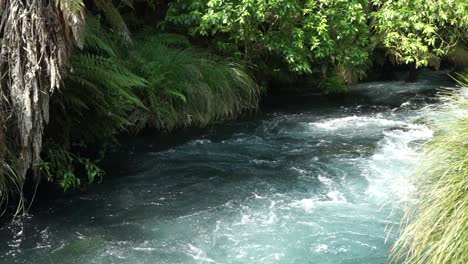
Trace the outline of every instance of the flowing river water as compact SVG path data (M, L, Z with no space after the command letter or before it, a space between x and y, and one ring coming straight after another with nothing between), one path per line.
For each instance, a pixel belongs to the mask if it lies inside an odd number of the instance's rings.
M92 190L63 197L41 205L27 216L15 220L0 229L0 263L260 263L369 264L384 263L391 245L397 237L402 207L412 188L408 178L417 166L420 156L416 150L421 143L431 137L433 132L418 120L431 114L438 104L432 97L435 89L445 85L445 78L433 76L417 83L410 84L401 82L367 83L352 87L351 94L346 101L311 101L298 107L269 111L252 120L232 122L209 129L180 143L161 148L163 142L144 138L125 145L126 152L108 160L110 171L103 183L92 186Z

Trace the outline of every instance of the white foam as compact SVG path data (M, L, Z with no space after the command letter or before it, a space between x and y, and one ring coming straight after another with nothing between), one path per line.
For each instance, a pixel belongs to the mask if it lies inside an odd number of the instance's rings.
M328 245L324 244L319 244L315 245L315 246L311 248L313 252L317 252L318 253L323 252L327 252L328 250Z
M190 142L190 144L195 145L199 145L208 144L212 143L211 140L205 139L198 139L196 140L192 140L194 141Z
M330 179L321 175L319 175L318 178L319 181L325 185L329 187L331 187L333 183L334 182Z
M308 174L308 171L306 170L295 167L291 167L291 170L297 171L299 174L304 175Z
M375 117L361 116L357 116L353 115L355 116L350 116L339 118L328 119L323 121L317 122L312 122L308 124L311 126L327 130L337 130L345 128L353 128L366 127L371 125L376 126L393 126L404 125L405 123L401 121L397 121L383 118Z
M268 164L275 164L278 162L276 161L257 159L255 159L251 161L253 163L257 165Z
M302 199L298 201L296 201L290 204L292 207L301 208L305 210L305 211L309 211L316 205L314 204L318 201L315 199Z
M147 247L133 247L133 250L138 251L144 251L148 252L156 250L155 248Z
M206 255L205 251L189 243L188 245L189 249L188 251L188 255L192 257L194 260L199 261L207 262L212 263L219 263L214 260L210 258Z
M406 124L400 129L384 131L384 137L379 143L378 151L367 160L365 176L369 182L369 186L367 192L372 201L384 204L391 204L395 206L407 200L414 187L409 181L409 177L414 171L421 156L416 147L412 143L419 140L427 140L433 136L433 131L423 125Z
M336 190L331 190L325 195L332 200L330 201L333 202L347 202L346 198L343 195L343 194Z

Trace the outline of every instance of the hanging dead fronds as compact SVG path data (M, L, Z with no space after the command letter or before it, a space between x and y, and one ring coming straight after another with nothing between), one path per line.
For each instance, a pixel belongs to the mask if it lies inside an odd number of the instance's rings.
M24 180L27 172L36 163L40 161L40 155L42 144L42 135L44 127L49 119L49 96L61 83L64 69L71 50L72 37L79 46L82 42L82 29L84 25L83 6L82 0L0 0L0 105L2 129L1 145L6 146L6 138L12 142L13 149L9 152L17 162L15 170L18 176Z

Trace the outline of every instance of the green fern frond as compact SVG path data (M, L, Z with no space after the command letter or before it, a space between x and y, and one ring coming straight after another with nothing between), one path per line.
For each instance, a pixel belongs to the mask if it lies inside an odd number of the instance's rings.
M115 59L98 56L91 54L76 54L72 60L72 65L76 75L82 76L93 83L98 84L104 87L107 87L117 92L123 88L126 90L134 86L146 86L146 80L136 75L121 63Z
M181 35L177 34L165 33L160 33L155 36L152 40L156 41L169 47L178 48L188 48L191 46L189 41L186 36Z
M85 30L84 45L85 49L91 50L98 53L98 54L103 53L108 56L113 57L117 57L117 49L115 45L108 35L102 27L99 20L95 16L87 15L87 21Z

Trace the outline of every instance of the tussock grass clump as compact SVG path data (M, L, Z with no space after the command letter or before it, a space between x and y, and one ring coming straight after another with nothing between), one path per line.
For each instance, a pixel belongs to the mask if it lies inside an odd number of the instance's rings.
M233 118L246 111L257 109L260 92L260 88L255 81L241 64L221 58L209 53L199 51L191 47L188 41L184 37L172 34L156 34L138 43L136 51L132 55L132 63L136 73L147 80L149 85L141 88L137 93L146 107L145 109L137 109L132 115L130 119L135 126L137 130L146 127L156 127L166 130L171 130L175 128L189 126L197 126L201 127L211 123Z
M413 178L416 189L414 196L414 203L407 208L404 218L402 235L393 247L390 262L397 263L401 262L411 264L442 264L446 263L457 264L468 263L468 115L468 98L460 94L453 96L445 97L448 107L442 110L445 117L450 115L450 119L435 121L437 133L424 147L424 158L420 169ZM468 89L463 88L462 93Z

